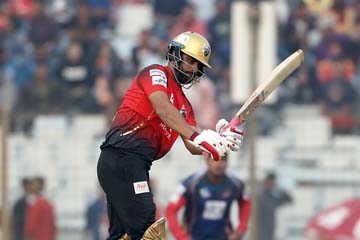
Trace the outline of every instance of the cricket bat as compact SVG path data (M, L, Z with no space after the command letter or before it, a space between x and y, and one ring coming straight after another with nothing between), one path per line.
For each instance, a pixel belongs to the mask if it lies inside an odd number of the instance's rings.
M304 56L303 51L299 49L279 64L271 73L269 77L265 81L261 83L251 95L242 106L235 116L234 116L230 122L230 126L233 127L238 126L245 122L249 117L256 109L274 90L278 86L294 71L301 65L304 60Z

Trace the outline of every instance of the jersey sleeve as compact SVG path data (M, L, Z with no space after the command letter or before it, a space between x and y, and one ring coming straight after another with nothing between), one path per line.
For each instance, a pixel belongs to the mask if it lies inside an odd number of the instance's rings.
M39 216L36 206L32 205L31 205L27 207L26 214L24 230L25 235L29 237L33 237L36 230L36 223Z
M153 92L158 91L167 92L168 83L168 79L166 74L165 72L160 65L153 65L144 69L140 72L138 77L137 79L139 87L144 91L147 97L149 97Z
M229 175L228 175L233 183L236 189L236 196L238 207L238 211L239 223L236 229L236 231L243 233L245 233L246 232L250 216L251 208L251 202L248 197L245 190L245 183L233 175L231 174Z
M239 219L239 224L236 230L242 233L245 233L247 229L249 219L250 215L251 205L250 200L246 198L241 197L238 199Z
M176 191L171 198L169 203L166 208L165 214L168 222L169 228L172 233L177 240L188 240L189 238L188 234L186 233L179 222L178 217L178 213L181 208L185 207L186 203L186 199L185 194L186 190L184 185L182 184L178 186Z

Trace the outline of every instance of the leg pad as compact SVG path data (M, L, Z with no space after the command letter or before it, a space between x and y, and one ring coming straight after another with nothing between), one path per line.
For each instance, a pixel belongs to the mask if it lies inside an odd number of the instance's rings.
M125 233L119 240L131 240L129 236Z
M145 232L143 236L143 240L164 240L166 239L165 220L164 218L160 218L149 227Z

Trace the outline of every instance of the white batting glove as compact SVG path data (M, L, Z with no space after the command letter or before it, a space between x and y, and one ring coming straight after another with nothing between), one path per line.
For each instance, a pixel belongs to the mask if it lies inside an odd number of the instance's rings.
M228 143L228 145L231 151L238 151L243 140L243 132L240 128L232 127L229 126L229 122L228 121L224 119L221 119L217 122L216 127L216 132L220 134L221 136L225 137Z
M195 132L190 138L190 142L197 147L198 147L210 154L211 158L216 161L220 159L225 156L228 150L227 145L228 144L226 138L225 138L221 136L216 132L211 130L204 130L199 134Z

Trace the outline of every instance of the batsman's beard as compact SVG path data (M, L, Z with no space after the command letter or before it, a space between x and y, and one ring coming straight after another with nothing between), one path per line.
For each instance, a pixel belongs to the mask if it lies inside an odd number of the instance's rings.
M179 64L173 63L172 63L175 80L183 87L187 89L191 87L194 82L198 82L204 75L201 71L193 72L190 74L187 73L183 71L179 68Z

